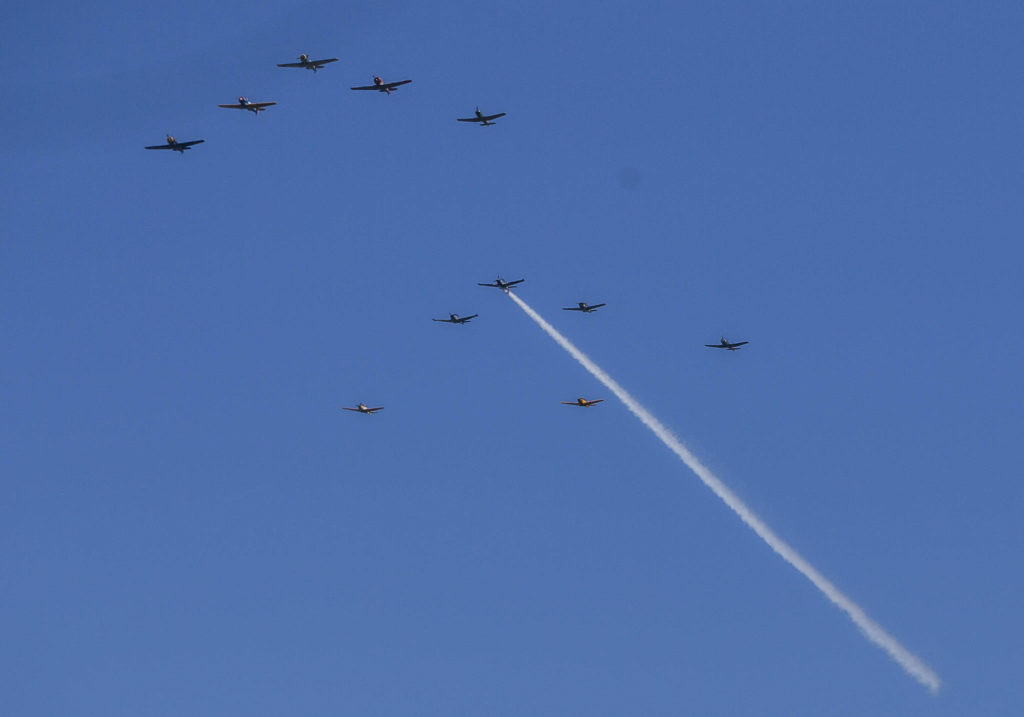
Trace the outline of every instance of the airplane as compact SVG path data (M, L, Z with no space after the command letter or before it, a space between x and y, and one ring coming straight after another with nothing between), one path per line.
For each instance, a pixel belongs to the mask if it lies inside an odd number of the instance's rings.
M493 287L502 289L505 293L509 293L510 289L516 285L525 281L525 279L523 279L507 282L500 277L498 277L494 283L478 283L479 286Z
M475 314L467 317L461 317L456 314L450 314L450 318L446 319L440 319L434 318L433 321L440 322L445 322L455 324L466 324L472 319L479 316Z
M707 347L725 349L732 351L739 350L739 347L750 343L747 341L732 343L728 342L724 337L721 340L720 344L714 344L704 345Z
M364 403L360 403L355 407L341 407L346 410L363 413L364 414L372 414L383 409L383 407L367 407Z
M576 401L572 402L560 402L564 405L569 405L583 407L590 407L594 405L603 401L603 399L588 400L580 396Z
M578 307L564 307L563 310L567 310L578 311L586 313L591 313L597 310L597 309L606 305L605 303L594 305L589 305L585 302L578 302Z
M185 151L189 149L194 145L205 142L203 139L185 142L178 142L172 135L167 135L167 144L163 145L148 146L144 148L148 150L165 149L169 149L178 152L183 155Z
M222 104L217 106L223 108L227 108L247 110L253 112L256 116L260 111L265 111L266 107L276 105L276 102L262 102L256 103L244 97L238 97L238 104Z
M486 116L477 107L475 111L475 116L468 118L457 118L457 121L464 122L475 122L480 123L480 126L492 126L495 124L492 120L502 117L506 115L504 112L492 115Z
M277 64L278 67L291 68L303 68L311 70L315 72L326 64L337 61L338 58L332 58L321 60L310 60L308 55L304 53L298 57L299 62L295 63L287 63Z
M356 90L374 90L385 93L389 95L392 91L396 90L399 86L407 84L411 82L411 80L405 80L386 83L378 76L374 76L373 81L374 85L352 87L349 89Z

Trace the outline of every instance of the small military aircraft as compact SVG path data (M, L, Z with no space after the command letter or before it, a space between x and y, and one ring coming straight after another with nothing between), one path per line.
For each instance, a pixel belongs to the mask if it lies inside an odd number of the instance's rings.
M504 112L492 115L484 115L477 106L475 112L475 116L467 118L457 118L457 121L464 122L473 122L480 123L480 126L493 126L495 123L491 121L506 115Z
M603 401L603 399L588 400L580 396L576 401L570 402L560 402L564 405L569 405L583 407L590 407L594 405Z
M412 80L407 80L385 83L382 78L378 76L374 76L372 85L352 87L349 89L356 90L374 90L388 94L395 90L400 86L410 83Z
M510 289L519 284L525 281L525 279L521 279L507 282L500 277L498 277L494 283L482 283L478 282L479 286L493 287L502 289L505 293L509 293Z
M719 344L712 344L704 345L707 347L725 349L732 351L739 350L740 347L749 343L748 341L744 341L733 343L728 342L723 336Z
M346 410L367 414L372 414L383 409L383 407L367 407L364 403L360 403L355 407L341 407Z
M150 150L167 149L176 151L183 155L185 151L189 149L194 145L205 142L203 139L185 142L178 142L172 135L167 135L167 144L163 145L148 146L144 148Z
M438 322L445 322L455 324L465 324L478 316L476 314L464 317L461 317L457 314L450 314L450 318L446 319L442 319L434 318L433 321Z
M311 60L307 54L303 53L298 58L299 62L295 63L285 63L277 64L278 67L289 68L303 68L311 70L315 72L319 69L322 69L324 65L337 61L339 58L332 58L320 60Z
M245 97L238 97L238 104L222 104L217 106L222 108L226 108L246 110L253 112L257 117L259 112L265 111L267 107L278 104L275 102L253 102Z
M597 310L597 309L606 305L604 302L596 305L589 305L585 302L578 302L578 307L564 307L563 310L567 310L578 311L586 313L591 313Z

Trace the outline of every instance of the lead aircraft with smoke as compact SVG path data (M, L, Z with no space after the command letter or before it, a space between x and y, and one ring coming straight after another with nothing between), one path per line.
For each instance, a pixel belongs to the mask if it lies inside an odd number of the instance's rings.
M502 289L505 293L509 293L510 289L519 284L525 281L525 279L521 279L512 281L505 281L499 275L493 283L482 283L478 282L479 286L493 287Z

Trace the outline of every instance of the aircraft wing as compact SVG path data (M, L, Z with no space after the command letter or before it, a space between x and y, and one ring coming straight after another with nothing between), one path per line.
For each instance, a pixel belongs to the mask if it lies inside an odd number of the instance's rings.
M204 142L205 140L201 139L197 140L185 142L179 142L174 146L181 147L189 147Z
M484 121L490 121L504 116L507 114L504 112L480 118Z
M477 317L479 316L474 314L466 317L461 317L459 318L463 321L468 321Z
M584 311L584 309L580 307L563 307L563 310L582 311Z
M559 403L566 405L570 405L575 406L579 405L578 402L574 401L570 402L563 402L565 401Z
M473 117L469 118L457 118L457 121L464 122L481 122L485 121L485 118L479 117Z
M145 149L149 150L170 149L174 149L175 145L166 144L164 145L146 146Z
M597 399L593 400L585 401L587 406L596 404L604 401L604 399Z
M749 341L741 341L743 342L739 342L730 344L731 347L737 347L745 345L749 343Z
M365 412L372 413L382 410L385 407L371 407L373 408L367 408Z
M436 322L440 322L455 323L455 320L448 318L450 319L441 319L433 318L432 320Z
M283 63L277 64L278 67L293 68L322 67L327 64L338 60L338 58L328 58L330 59L316 60L310 60L305 62L287 63Z
M241 109L251 109L255 108L258 109L278 104L275 102L261 102L259 103L254 102L247 104L222 104L217 106L224 108Z
M411 80L403 80L401 81L391 82L382 84L381 87L387 89L392 89L399 86L411 83Z
M381 86L373 85L368 86L359 86L349 88L352 90L377 90L381 89Z
M722 349L723 348L729 348L725 345L719 344L713 344L709 345L705 345L705 347Z
M596 309L601 307L606 306L606 303L601 303L599 304L593 305L589 305L588 308L591 309Z
M518 279L520 280L517 280L506 282L506 286L510 286L522 283L526 280L524 279Z
M494 283L482 283L478 282L478 286L493 287L498 288L500 284Z
M358 408L346 407L342 407L343 410L347 410L356 412L360 412Z

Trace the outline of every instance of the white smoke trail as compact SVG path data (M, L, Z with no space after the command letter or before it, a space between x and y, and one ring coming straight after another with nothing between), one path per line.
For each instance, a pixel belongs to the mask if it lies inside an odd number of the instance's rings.
M614 380L515 294L508 292L509 297L552 338L596 378L603 384L671 450L760 537L779 555L803 575L831 601L845 612L866 637L887 652L904 670L935 694L941 685L939 676L867 615L865 611L844 594L795 550L777 535L718 478L691 453L678 438Z

